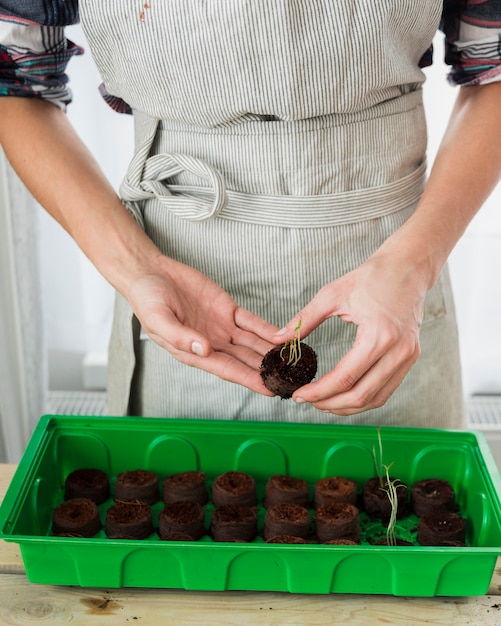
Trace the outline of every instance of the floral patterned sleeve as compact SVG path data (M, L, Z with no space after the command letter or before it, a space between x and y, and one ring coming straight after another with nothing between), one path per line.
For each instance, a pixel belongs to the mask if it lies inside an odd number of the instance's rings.
M441 28L446 37L445 50L445 62L451 66L449 77L450 82L459 85L477 85L501 80L501 0L445 0Z
M65 69L72 56L84 53L81 48L65 38L64 26L78 22L78 0L0 0L0 96L40 97L49 100L64 109L72 98Z

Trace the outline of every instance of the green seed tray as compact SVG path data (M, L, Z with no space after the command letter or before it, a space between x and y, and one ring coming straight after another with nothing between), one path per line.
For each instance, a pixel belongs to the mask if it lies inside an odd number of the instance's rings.
M386 427L380 429L384 463L391 466L391 474L410 486L419 479L437 477L449 481L455 489L461 513L467 520L467 547L379 546L369 544L368 534L379 531L370 520L362 518L362 544L355 546L266 544L261 537L250 543L215 543L208 535L196 542L161 541L155 533L143 541L108 539L103 531L91 539L51 536L51 511L63 501L64 479L75 469L90 467L106 470L112 481L122 470L147 469L158 473L161 482L169 474L196 469L206 472L209 484L220 473L235 470L250 473L256 480L260 499L267 479L271 474L284 474L305 479L312 486L320 477L341 475L354 479L361 489L364 482L374 475L374 450L378 451L378 429L374 427L150 418L114 418L50 415L42 417L27 447L0 509L0 538L19 543L29 581L38 583L103 587L184 588L194 590L254 590L317 594L340 593L385 594L419 596L462 596L486 594L501 547L501 479L482 433ZM414 542L417 518L411 517L397 523L397 533ZM103 519L110 501L99 506ZM263 510L259 509L259 524L262 529ZM154 505L154 520L162 505Z

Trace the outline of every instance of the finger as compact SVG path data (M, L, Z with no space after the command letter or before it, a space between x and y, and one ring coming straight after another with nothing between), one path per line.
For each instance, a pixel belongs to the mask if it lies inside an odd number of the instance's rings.
M250 342L249 347L245 345L230 344L224 347L224 350L220 351L230 355L239 361L256 371L259 371L264 356L273 346L273 344L265 344L271 348L267 348L262 352L256 351L254 342Z
M250 367L240 360L229 354L216 351L213 351L209 357L203 358L184 352L172 353L174 357L184 364L204 370L226 381L238 384L263 395L270 396L274 396L264 385L258 370Z
M390 351L379 361L347 391L329 395L328 391L318 400L313 400L312 404L320 410L328 410L341 415L347 415L382 406L403 380L410 369L419 356L414 354L396 366L394 357ZM331 372L315 383L310 385L327 383ZM300 397L304 398L307 394L302 391L306 390L306 386L297 392Z
M333 295L331 290L330 294L326 288L322 288L312 300L300 311L281 329L274 335L273 339L274 343L291 340L299 330L300 337L306 337L323 322L330 317L334 316L337 313L333 306Z
M371 396L369 401L362 391L359 395L355 388L348 394L341 395L334 398L313 404L317 409L325 412L329 412L341 416L349 416L384 406L389 399L405 378L410 368L403 366L375 393Z
M149 318L149 324L143 328L147 335L160 346L170 352L183 352L187 354L194 354L200 357L208 357L212 351L211 343L205 335L181 323L175 315L169 310L165 310L161 313L151 314Z
M235 325L243 331L247 331L263 339L270 344L270 349L275 344L271 342L271 338L275 335L278 330L277 326L271 324L255 314L241 307L237 307L234 314Z
M303 387L294 394L294 398L301 397L304 401L317 402L335 395L349 393L365 376L364 387L358 387L359 393L366 392L368 400L370 400L368 384L372 385L373 394L390 379L400 366L415 362L420 354L419 337L417 332L408 334L404 337L393 331L392 327L387 326L383 329L371 327L367 332L363 327L359 327L353 347L337 364L332 371L319 380Z
M237 329L232 337L231 342L237 349L240 348L247 349L256 355L262 360L265 354L276 345L250 332L248 332Z

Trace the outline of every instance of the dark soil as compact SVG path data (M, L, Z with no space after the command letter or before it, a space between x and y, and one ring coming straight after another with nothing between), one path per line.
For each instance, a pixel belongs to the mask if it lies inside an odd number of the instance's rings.
M280 544L307 544L308 542L303 538L295 536L289 535L280 535L267 540L266 544L267 543Z
M114 490L114 499L117 501L140 501L149 504L155 504L159 499L159 495L158 476L153 472L147 470L139 469L138 470L126 471L119 474L116 479Z
M277 474L269 477L266 486L264 504L265 507L271 506L275 504L288 503L297 504L306 507L309 505L309 486L307 482L300 478L295 478L290 476Z
M198 471L186 471L188 472L177 473L165 478L163 482L163 499L166 504L176 502L186 501L195 502L202 506L206 504L208 500L206 481L206 473Z
M193 537L189 535L181 533L177 533L175 534L164 536L160 536L160 539L166 541L194 541Z
M268 508L265 516L263 534L264 539L267 541L277 536L286 535L290 535L300 537L305 539L309 537L311 530L311 521L309 513L306 508L296 504L277 504Z
M335 539L349 539L358 543L361 538L359 509L352 504L341 502L333 502L333 503L320 505L315 514L314 520L316 532L319 541L322 543Z
M76 498L65 501L54 509L52 520L52 531L54 535L63 536L86 537L93 537L100 530L101 526L99 514L97 506L92 500L85 498Z
M229 505L230 504L237 506L253 506L257 505L257 496L256 485L253 477L246 473L235 471L231 471L220 475L214 480L212 487L212 498L215 506Z
M455 494L452 485L446 481L436 478L429 478L414 483L411 488L411 506L413 511L416 515L422 516L425 512L443 509L451 511L456 511Z
M167 504L160 512L158 518L159 534L160 538L180 534L187 534L195 540L199 539L205 534L204 523L205 513L203 507L197 503L191 502L175 502Z
M314 377L317 371L317 356L314 350L306 344L301 341L301 359L295 364L288 364L290 346L277 346L272 349L265 355L261 364L260 372L263 382L267 389L284 399L291 398L294 391L310 382Z
M82 498L86 498L91 500L98 504L105 502L109 497L110 493L109 480L107 473L102 470L90 468L83 468L71 472L67 477L65 483L65 499Z
M315 485L314 492L314 504L316 508L323 504L327 504L335 502L347 502L353 505L357 505L358 493L357 485L355 481L344 477L335 476L333 477L326 477L318 480Z
M148 504L141 502L117 502L109 508L106 514L106 533L109 538L116 539L144 539L153 533L153 524L151 508Z
M257 532L257 513L254 508L243 506L224 505L215 509L212 515L211 524L211 533L214 540L221 542L249 542L256 538Z
M384 523L389 521L391 514L391 504L386 491L388 483L386 477L383 480L382 486L379 477L373 477L364 484L362 493L364 510L371 518L380 518ZM397 509L397 518L402 518L408 514L407 496L408 492L407 486L400 482L396 482L400 486L396 489L398 502ZM395 478L390 476L390 482L395 482Z
M429 546L456 545L464 545L466 533L466 520L459 515L455 513L443 510L426 513L420 517L417 538L419 544Z

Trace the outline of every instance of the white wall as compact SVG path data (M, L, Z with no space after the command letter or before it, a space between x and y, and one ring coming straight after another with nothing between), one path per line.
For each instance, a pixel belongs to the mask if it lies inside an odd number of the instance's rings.
M474 219L451 255L450 262L451 273L456 300L462 356L463 377L466 395L477 394L501 394L501 282L497 276L501 267L501 183ZM426 70L427 80L425 87L425 104L427 112L429 135L429 163L433 161L458 89L446 84L447 67L442 63L443 53L442 34L435 37L435 64ZM500 137L492 141L501 141Z
M81 374L78 370L84 353L91 352L101 354L107 352L113 304L113 290L81 252L66 232L40 208L41 265L47 336L50 356L51 388L80 388L82 384ZM75 101L68 107L68 116L77 130L96 158L114 187L118 188L133 151L133 125L131 116L117 114L104 102L97 89L101 81L88 49L85 55L72 58L68 70ZM87 47L81 28L77 25L68 29L68 37L77 43Z
M495 268L501 268L501 185L473 222L451 257L451 271L456 295L463 361L465 388L466 393L501 393L501 285ZM42 265L49 350L56 355L106 352L110 328L113 296L111 289L57 224L41 212L40 218L41 230ZM133 150L132 118L114 113L102 100L97 90L100 80L89 53L71 60L69 71L76 100L69 108L69 116L117 189ZM429 161L433 160L457 91L446 82L447 67L441 62L443 55L442 35L438 34L435 43L435 65L426 70L425 101L429 124ZM63 362L54 385L60 389L70 368ZM79 43L84 43L84 38L79 27L71 27L69 36Z

